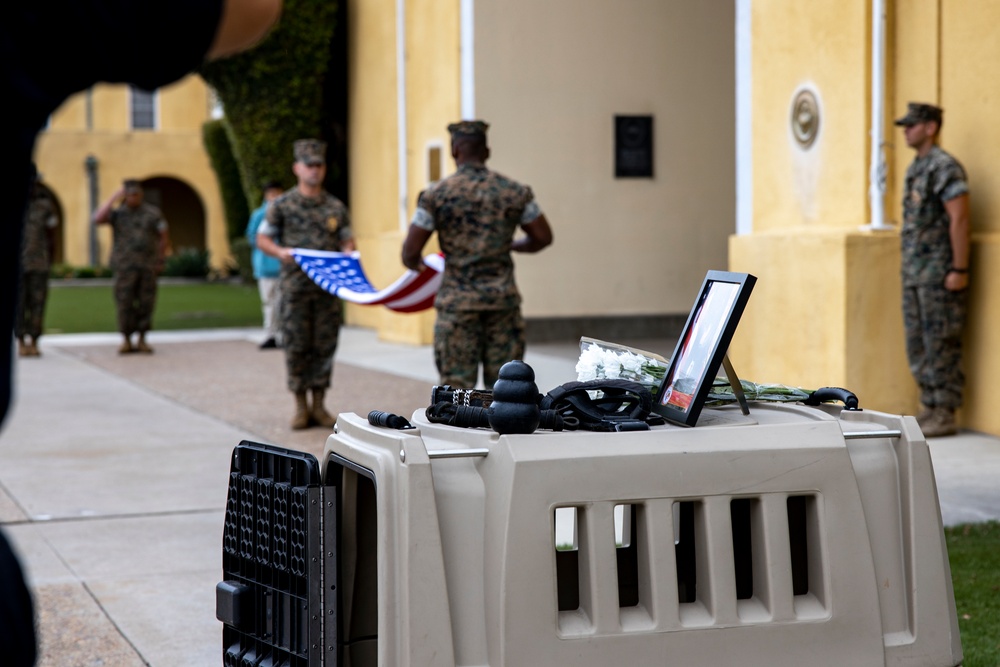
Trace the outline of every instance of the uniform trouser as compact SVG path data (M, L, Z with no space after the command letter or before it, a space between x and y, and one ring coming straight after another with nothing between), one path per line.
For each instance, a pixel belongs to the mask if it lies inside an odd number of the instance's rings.
M127 336L137 332L142 334L150 330L156 301L157 283L155 272L150 268L128 268L115 270L114 298L116 303L119 331Z
M313 283L303 284L299 276L291 276L292 280L282 278L281 317L288 387L293 392L328 388L331 383L333 356L336 350L341 320L341 301Z
M262 277L257 279L258 287L262 309L263 327L269 337L281 341L280 294L280 282L278 278Z
M22 275L20 286L19 305L17 312L16 335L20 340L27 336L36 339L40 336L43 330L43 323L48 291L48 282L49 276L47 271L25 271Z
M912 375L919 385L921 403L929 407L958 408L962 402L964 376L961 369L962 337L966 315L967 291L954 292L937 285L923 285L903 288L903 309L907 356Z
M440 377L440 385L448 384L458 388L475 388L477 380L479 364L482 364L484 386L490 390L495 383L501 366L511 360L523 360L525 346L524 333L524 322L519 308L501 310L475 311L438 311L434 331L434 349L435 361Z

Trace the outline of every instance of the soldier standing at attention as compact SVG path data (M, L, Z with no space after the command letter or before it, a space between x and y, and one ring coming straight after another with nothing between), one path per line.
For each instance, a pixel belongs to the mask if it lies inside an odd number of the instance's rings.
M432 185L419 195L417 207L402 249L402 264L413 270L422 270L422 250L435 230L445 258L444 276L435 300L437 315L434 332L434 353L441 384L474 389L481 363L484 383L489 390L497 380L500 367L508 361L524 359L524 324L520 309L521 298L514 279L511 251L535 253L552 244L552 230L528 187L486 168L485 163L490 155L487 140L487 124L481 120L453 123L447 127L451 135L451 152L458 168L455 173ZM518 227L526 234L513 240Z
M317 285L294 262L292 248L350 252L356 249L348 209L341 201L324 190L326 143L313 139L302 139L295 142L293 171L298 184L273 201L267 210L265 221L258 230L257 245L262 251L281 260L281 316L288 386L295 396L296 408L291 425L293 429L304 429L314 424L332 429L336 421L323 406L325 392L331 385L333 357L337 347L341 316L341 301ZM312 393L312 405L307 402L307 392Z
M37 174L32 189L25 222L21 265L22 269L19 305L17 313L16 332L20 356L39 356L38 341L42 333L48 286L54 230L58 223L54 202L41 185L40 178Z
M970 252L969 193L966 174L958 161L935 144L942 124L942 109L929 104L910 103L907 114L894 122L903 127L908 146L916 150L916 157L907 170L903 198L903 223L901 232L903 307L906 346L910 369L920 388L921 411L917 419L926 437L956 434L955 411L962 403L964 376L961 369L962 337L965 322Z
M123 354L134 352L153 353L144 337L151 327L157 288L157 274L162 268L167 241L167 224L158 208L145 202L143 188L137 180L130 179L93 214L94 224L108 223L113 231L111 266L115 273L114 295L119 329L124 338L118 353ZM133 332L139 335L134 346L131 339Z

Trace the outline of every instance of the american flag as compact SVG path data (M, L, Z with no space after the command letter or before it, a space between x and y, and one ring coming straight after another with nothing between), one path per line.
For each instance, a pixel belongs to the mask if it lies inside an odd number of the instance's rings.
M440 253L423 257L425 269L419 272L410 270L389 286L381 290L376 289L368 279L361 264L359 252L344 253L293 248L294 259L313 281L327 291L346 301L363 305L383 305L392 310L405 313L420 311L432 307L441 281L445 258Z

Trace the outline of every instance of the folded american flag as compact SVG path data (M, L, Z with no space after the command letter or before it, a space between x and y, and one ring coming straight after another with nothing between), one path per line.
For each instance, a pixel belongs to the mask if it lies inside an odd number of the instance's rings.
M313 281L327 291L346 301L363 305L383 305L392 310L405 313L420 311L431 307L440 284L444 265L444 257L440 253L423 257L425 269L419 272L410 270L388 287L378 291L369 281L361 265L359 252L344 253L293 248L294 259Z

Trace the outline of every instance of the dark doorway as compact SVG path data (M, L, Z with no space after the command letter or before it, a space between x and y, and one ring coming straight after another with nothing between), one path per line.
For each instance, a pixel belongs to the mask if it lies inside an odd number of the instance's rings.
M186 248L202 251L206 249L206 219L204 206L199 196L190 186L176 179L164 177L156 177L143 181L145 200L160 209L169 226L169 241L168 254L174 254Z

